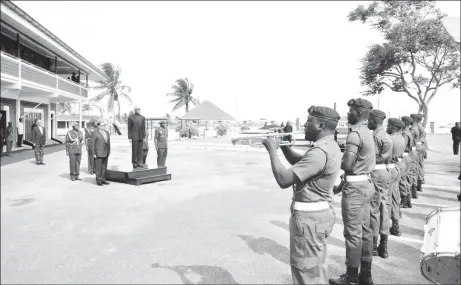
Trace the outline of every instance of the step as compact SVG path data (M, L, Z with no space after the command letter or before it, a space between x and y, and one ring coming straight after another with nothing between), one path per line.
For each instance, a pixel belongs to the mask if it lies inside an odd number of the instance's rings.
M144 184L156 182L171 180L171 174L162 174L158 175L150 176L136 178L127 180L126 182L127 184L139 186L139 185Z
M106 171L106 179L110 181L125 182L130 179L159 175L168 173L166 167L146 169L135 170L131 167L123 167L121 168L116 166L112 166L111 168Z

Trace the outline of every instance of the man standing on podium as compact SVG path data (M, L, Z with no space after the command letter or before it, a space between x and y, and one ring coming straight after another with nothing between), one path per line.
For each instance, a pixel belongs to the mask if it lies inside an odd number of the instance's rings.
M132 145L132 159L133 169L135 170L140 168L144 168L143 157L143 148L146 129L145 128L145 117L140 114L140 108L135 106L134 111L135 113L129 116L128 121L128 138Z

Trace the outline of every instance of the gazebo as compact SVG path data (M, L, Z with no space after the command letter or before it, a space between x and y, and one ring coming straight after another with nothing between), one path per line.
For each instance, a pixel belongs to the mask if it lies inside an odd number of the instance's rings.
M189 121L193 120L198 122L199 134L200 137L200 121L205 121L205 127L207 130L209 121L213 127L215 121L222 122L236 122L237 120L233 117L209 101L204 101L190 111L180 119L182 126L182 121ZM206 137L206 131L205 134Z

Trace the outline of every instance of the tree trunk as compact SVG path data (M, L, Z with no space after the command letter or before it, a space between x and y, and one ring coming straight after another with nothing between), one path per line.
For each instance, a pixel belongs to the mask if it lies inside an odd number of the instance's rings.
M426 128L428 117L428 113L429 111L427 105L424 103L420 103L418 113L423 115L422 125Z
M186 107L186 114L189 110L189 105L187 101L185 105Z

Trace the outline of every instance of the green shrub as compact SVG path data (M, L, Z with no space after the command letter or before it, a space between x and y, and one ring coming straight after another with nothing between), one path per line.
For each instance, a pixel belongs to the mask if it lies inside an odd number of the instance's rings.
M222 124L221 124L219 125L215 128L215 129L217 133L219 136L223 136L227 134L228 130L228 127L226 125Z
M181 129L181 125L176 126L176 131L179 132L180 137L183 138L190 138L193 136L198 136L199 133L197 128L194 126L190 124L184 124Z
M250 130L250 127L245 124L244 124L240 126L240 130L243 131Z

